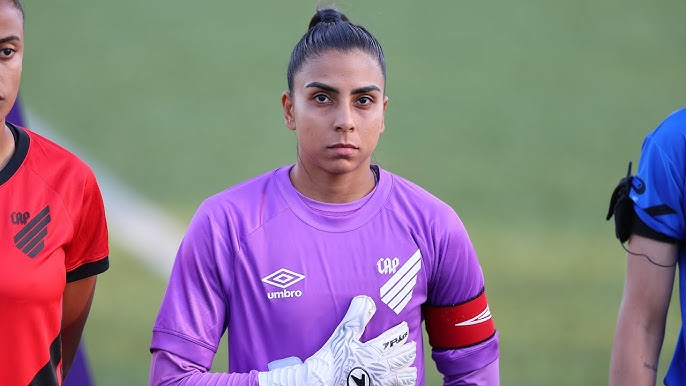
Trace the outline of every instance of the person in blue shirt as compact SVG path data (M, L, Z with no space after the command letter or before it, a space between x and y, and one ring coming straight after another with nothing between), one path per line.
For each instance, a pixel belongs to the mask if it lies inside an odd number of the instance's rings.
M672 113L653 131L647 135L643 143L637 174L632 176L628 173L615 190L611 201L608 219L615 214L616 234L621 242L627 241L627 263L625 284L617 322L610 367L610 386L629 385L636 386L656 384L658 363L665 332L666 319L672 293L677 266L679 267L679 299L682 310L686 299L686 275L684 271L686 260L686 215L684 211L686 188L686 107ZM665 385L686 385L686 346L684 340L684 317L682 314L682 325L671 364L664 380Z

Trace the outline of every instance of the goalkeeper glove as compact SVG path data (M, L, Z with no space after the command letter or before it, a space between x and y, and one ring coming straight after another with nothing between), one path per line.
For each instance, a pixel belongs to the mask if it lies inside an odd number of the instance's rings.
M412 365L416 356L416 342L406 342L410 331L405 321L391 328L372 340L363 343L359 340L366 326L376 311L375 303L369 296L356 296L352 301L347 313L322 348L302 363L298 359L293 357L272 362L269 371L258 373L259 386L415 386L417 371ZM274 368L276 362L286 367Z

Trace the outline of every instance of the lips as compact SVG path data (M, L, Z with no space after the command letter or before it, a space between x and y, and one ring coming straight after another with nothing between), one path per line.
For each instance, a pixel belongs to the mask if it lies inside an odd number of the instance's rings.
M334 149L357 149L359 148L351 144L339 143L337 144L336 144L329 146L329 148Z
M359 149L358 147L348 143L338 143L327 147L327 149L338 157L342 157L346 158L354 155Z

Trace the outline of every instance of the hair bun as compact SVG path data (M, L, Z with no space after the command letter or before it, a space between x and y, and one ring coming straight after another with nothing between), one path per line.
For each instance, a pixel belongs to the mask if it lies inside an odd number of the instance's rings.
M312 18L309 24L309 29L320 23L335 23L343 21L348 21L348 18L343 14L337 10L333 8L327 8L323 9L319 9L316 13Z

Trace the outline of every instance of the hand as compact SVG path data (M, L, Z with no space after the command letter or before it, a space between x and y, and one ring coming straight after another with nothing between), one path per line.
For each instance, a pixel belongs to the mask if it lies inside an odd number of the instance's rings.
M411 366L416 357L416 342L406 342L410 331L405 321L391 328L372 340L363 343L359 340L367 324L377 310L373 301L369 296L356 296L352 301L346 314L322 348L304 362L259 373L259 386L415 386L417 374L416 368Z

